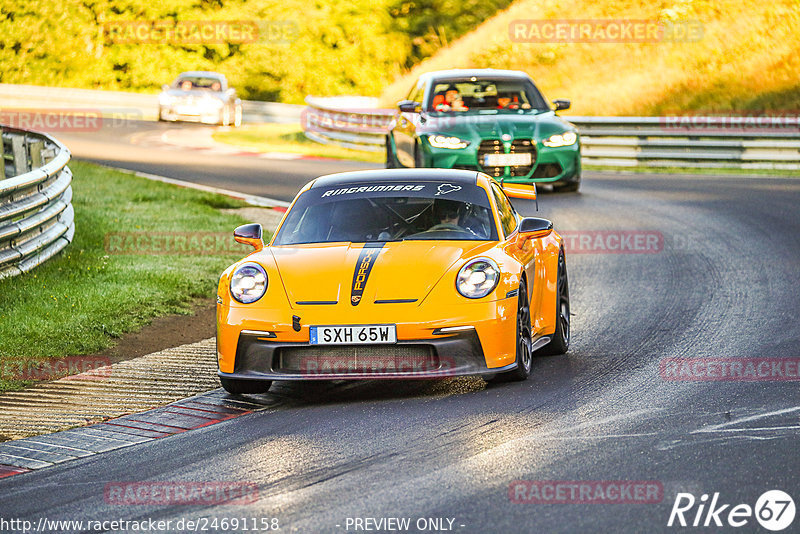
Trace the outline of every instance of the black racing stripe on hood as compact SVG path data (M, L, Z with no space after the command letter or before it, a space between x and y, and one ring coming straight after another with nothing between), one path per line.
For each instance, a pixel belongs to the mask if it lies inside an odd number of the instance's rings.
M351 305L356 306L360 303L367 282L371 271L374 265L381 248L385 246L386 242L368 242L364 247L360 253L354 271L351 287Z

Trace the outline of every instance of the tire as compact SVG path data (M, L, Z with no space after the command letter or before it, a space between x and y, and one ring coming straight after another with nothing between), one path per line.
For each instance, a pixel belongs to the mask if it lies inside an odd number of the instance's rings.
M158 121L161 122L166 122L166 120L163 116L163 108L161 107L159 107L158 112Z
M241 126L242 122L243 114L243 110L241 105L239 105L235 107L234 115L234 119L233 126L237 128Z
M551 341L537 352L537 355L559 355L568 352L571 331L570 322L570 312L569 291L567 269L563 248L559 253L557 283L556 322L556 328Z
M391 149L391 136L387 135L385 140L386 156L386 163L385 168L389 169L398 168L397 161Z
M222 111L220 113L220 119L219 124L222 126L229 126L231 122L230 112L230 108L228 107L224 107Z
M220 381L222 386L228 393L237 395L240 394L251 394L266 393L269 389L271 385L271 381L253 380L245 380L220 377Z
M576 182L558 186L553 186L554 192L564 193L569 192L578 192L580 185L580 181Z
M517 368L497 375L488 381L493 382L522 381L525 380L530 376L532 367L532 354L531 350L532 342L532 333L530 313L530 304L527 291L527 282L523 279L519 285L516 331L516 360Z

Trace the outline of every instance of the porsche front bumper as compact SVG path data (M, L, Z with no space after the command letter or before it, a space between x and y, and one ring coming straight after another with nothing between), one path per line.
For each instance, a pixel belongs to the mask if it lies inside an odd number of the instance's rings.
M442 317L440 306L419 306L412 304L363 305L364 311L352 306L305 306L292 312L303 315L302 325L292 323L292 315L277 308L260 308L218 305L217 324L217 355L221 377L238 379L295 380L349 378L391 378L440 377L497 373L513 367L516 357L516 295L495 301L465 302L446 317ZM360 324L396 324L397 342L384 344L314 345L310 343L310 325L355 325Z
M481 344L477 334L473 329L462 333L420 340L400 341L394 344L370 345L314 345L273 341L253 333L244 333L240 335L233 373L219 373L220 377L247 380L384 379L441 378L468 375L492 374L514 368L514 363L498 368L488 368Z

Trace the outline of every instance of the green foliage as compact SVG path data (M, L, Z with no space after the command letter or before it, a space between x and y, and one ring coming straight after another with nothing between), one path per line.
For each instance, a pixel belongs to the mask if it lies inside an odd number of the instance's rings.
M441 48L447 47L448 43L477 27L497 12L508 7L514 0L391 0L389 10L393 18L391 29L396 32L407 35L411 43L411 48L403 67L410 68L420 61L432 55Z
M167 0L158 3L141 0L62 0L58 2L32 2L28 0L4 0L0 5L0 82L143 91L152 91L173 80L178 73L188 70L211 70L224 73L244 98L300 103L306 95L377 94L406 67L479 23L510 0L466 1L437 0L419 4L390 0L342 2L289 0ZM160 24L219 21L237 21L256 26L258 39L250 40L230 36L202 45L165 37L150 43L132 42L127 33L113 32L122 24L147 24L156 21Z
M741 114L782 113L795 114L800 106L800 84L796 73L800 70L800 12L798 0L714 0L667 0L656 2L641 0L572 0L568 5L554 0L515 0L512 5L457 41L444 48L387 87L381 98L383 105L390 105L403 97L421 72L453 68L504 68L528 72L548 98L570 98L573 106L565 115L666 115L690 112L699 114L734 113ZM607 43L576 42L556 36L551 43L512 37L509 32L525 20L548 21L661 21L664 30L659 37L646 42L624 39Z

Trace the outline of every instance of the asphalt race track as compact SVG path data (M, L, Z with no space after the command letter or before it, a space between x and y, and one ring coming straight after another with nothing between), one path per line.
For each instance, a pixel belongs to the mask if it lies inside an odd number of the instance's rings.
M574 252L568 255L574 335L568 355L535 359L532 377L527 382L488 386L480 379L275 385L263 401L283 400L279 406L203 428L0 480L0 513L3 517L87 520L219 518L278 518L282 532L355 532L355 518L410 518L413 532L419 519L445 518L443 526L457 532L661 532L699 529L666 526L678 493L718 495L718 503L731 505L718 517L726 525L713 531L766 532L752 516L737 530L727 524L729 510L740 503L753 507L762 493L777 488L797 497L800 487L800 393L795 366L794 380L675 380L661 375L670 358L758 358L772 363L799 358L800 316L800 181L789 179L617 175L586 172L580 194L541 194L539 215L553 219L557 230L573 236ZM62 135L75 156L285 200L314 175L370 165L320 161L275 161L193 154L126 145L128 137L104 140ZM122 481L240 481L258 485L258 501L244 505L114 505L104 499L105 484ZM664 490L656 503L511 503L509 486L516 481L651 481ZM518 201L518 208L527 216L536 213L533 202ZM128 134L164 126L132 125ZM685 516L690 523L699 509L696 504ZM629 250L609 252L622 241ZM645 245L634 251L637 234Z
M103 164L202 184L287 201L291 200L302 186L311 179L326 173L375 168L375 164L327 159L305 159L287 160L276 157L262 158L251 156L233 157L208 150L197 150L184 148L178 145L167 145L162 140L162 135L169 133L173 139L179 139L182 131L188 136L201 130L211 130L211 126L188 123L165 123L142 121L116 121L107 119L106 126L98 131L74 132L54 132L55 137L64 143L76 158Z

